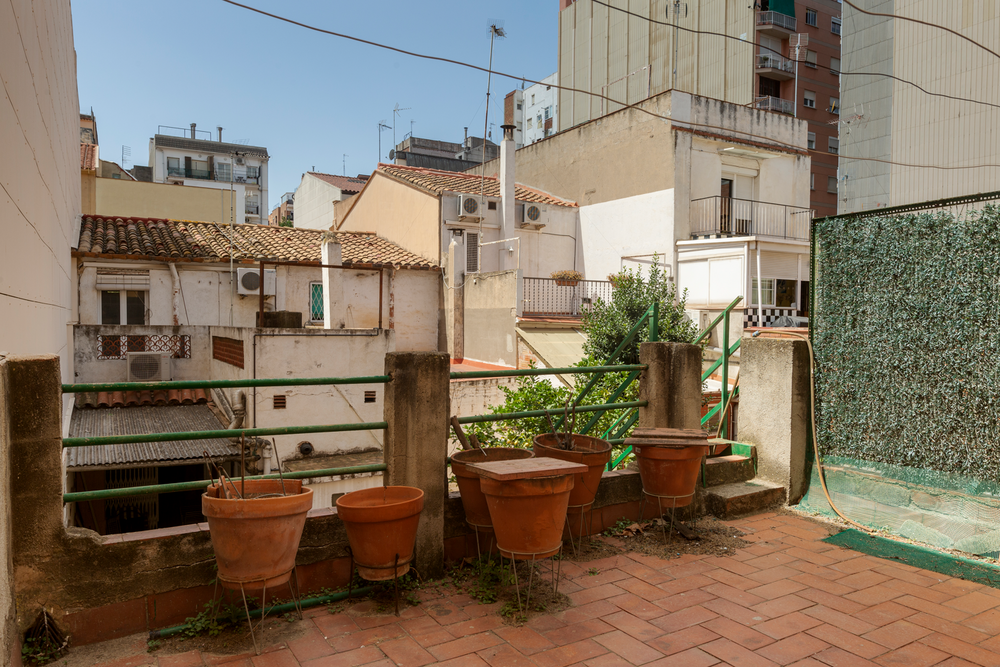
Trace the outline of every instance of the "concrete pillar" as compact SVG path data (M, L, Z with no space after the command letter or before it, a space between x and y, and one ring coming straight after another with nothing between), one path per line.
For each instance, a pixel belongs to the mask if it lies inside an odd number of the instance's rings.
M341 329L345 327L345 310L342 306L344 300L343 293L343 270L324 268L322 272L323 291L324 329ZM342 249L341 244L331 239L324 239L321 246L322 265L342 265Z
M701 350L698 346L683 343L648 342L640 345L640 363L650 366L640 375L639 400L648 401L648 406L639 409L639 427L700 429L701 397Z
M744 338L741 347L739 426L739 440L756 446L758 459L758 477L784 486L788 492L788 503L797 503L804 493L807 481L807 449L809 445L810 375L808 347L805 341L768 338Z
M388 469L384 478L386 485L400 485L416 487L424 491L424 507L419 524L416 542L416 565L423 578L438 578L444 574L444 509L447 492L447 468L446 464L450 406L449 385L450 360L448 354L437 352L393 352L386 355L385 372L393 378L386 386L384 408L385 420L388 424L385 434L384 455Z

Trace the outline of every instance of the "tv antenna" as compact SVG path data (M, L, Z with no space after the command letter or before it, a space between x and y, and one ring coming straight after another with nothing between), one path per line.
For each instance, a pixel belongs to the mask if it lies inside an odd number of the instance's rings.
M679 33L678 22L680 18L686 18L688 11L688 5L677 0L666 7L666 15L668 19L673 18L674 25L675 29L674 34L674 51L672 81L671 89L676 89L678 49L678 37Z
M347 154L343 154L343 176L347 177L346 176L346 157L348 157L348 155Z
M411 108L400 108L398 101L393 110L393 147L396 148L396 141L395 128L396 118L401 117L401 113L400 112L413 109Z
M122 169L128 169L126 162L127 159L130 159L131 155L131 147L122 145L122 150L121 165Z
M384 130L391 129L389 125L387 125L385 119L378 121L378 132L379 150L378 159L377 163L381 162L382 157L381 150L381 132Z

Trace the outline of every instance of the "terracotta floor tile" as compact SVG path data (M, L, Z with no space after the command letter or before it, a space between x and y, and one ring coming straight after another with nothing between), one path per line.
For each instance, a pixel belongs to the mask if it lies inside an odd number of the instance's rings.
M144 667L156 664L157 658L152 655L143 655L139 656L130 656L116 659L108 662L100 663L95 667Z
M715 640L719 635L702 626L692 626L687 628L666 634L649 642L649 645L665 655L670 655L686 651L690 649Z
M663 615L658 618L650 620L650 623L666 632L671 633L691 626L698 625L718 617L719 615L701 606L694 606L672 613Z
M608 653L591 659L584 662L585 667L632 667L631 663L623 658L612 653Z
M796 558L796 559L810 563L814 565L823 566L832 564L838 562L838 559L810 550L800 547L795 547L785 550L787 554Z
M496 614L503 606L504 602L497 602L488 604L484 604L476 602L462 607L463 612L467 614L472 619ZM563 581L560 586L561 592L566 593L567 591L561 589L569 582Z
M410 633L410 637L423 648L427 648L454 640L455 636L442 627L436 629L428 629L427 631Z
M923 643L950 655L961 658L985 667L1000 667L1000 654L964 642L960 640L937 633L933 633L919 640Z
M533 618L529 619L526 625L538 632L543 632L554 629L564 627L568 624L558 618L554 615L540 615Z
M461 607L450 602L442 600L423 605L427 614L443 625L450 624L469 619L468 615L463 611Z
M801 574L799 570L793 568L788 565L780 565L765 570L761 570L748 576L748 578L753 580L761 584L768 584L781 581L788 581ZM793 559L792 563L796 562Z
M655 601L658 606L669 612L674 612L692 606L698 605L708 601L716 599L715 596L699 588L668 596Z
M345 614L341 613L339 614L328 614L315 616L311 618L312 623L328 638L330 638L357 631L359 628L351 617Z
M443 626L430 616L424 615L420 617L410 619L402 620L398 623L399 627L408 633L423 632L439 629Z
M219 654L203 653L202 657L206 665L216 666L227 665L234 663L233 667L243 667L243 663L250 664L250 660L254 655L253 651L235 655L223 655Z
M700 573L680 577L670 581L658 585L658 587L669 595L673 595L701 588L715 584L716 581Z
M956 657L952 657L934 667L979 667L974 663L969 662Z
M299 662L303 662L315 658L333 654L335 650L328 642L321 630L316 629L308 632L302 636L287 642L288 647Z
M664 631L648 622L638 618L626 612L621 612L602 617L601 620L618 629L641 641L647 641L660 636Z
M620 630L617 630L594 638L594 641L603 646L612 653L623 658L634 665L641 665L663 657L664 654Z
M937 664L947 659L948 655L938 650L919 642L915 642L884 654L873 660L884 667L929 667Z
M879 564L873 568L875 571L890 577L890 578L915 585L923 588L927 588L942 583L944 576L934 572L912 568L901 563L893 564L887 563L881 559Z
M654 662L647 664L651 667L708 667L719 664L719 659L712 655L697 648L692 648L680 653L675 654Z
M921 626L910 623L904 620L900 620L881 627L864 635L863 638L876 642L891 649L897 649L931 634L931 631Z
M811 635L804 633L799 633L755 650L760 655L780 665L787 665L807 658L828 648L829 644Z
M766 601L764 599L743 590L719 583L717 583L703 588L708 592L718 597L735 603L748 608Z
M831 566L831 569L842 572L846 575L853 574L870 570L874 570L880 563L884 563L884 560L864 556L841 561Z
M767 600L759 604L752 607L752 610L770 618L774 618L811 607L815 605L813 601L807 600L794 594L790 594L779 598Z
M371 663L367 663L360 667L396 667L395 663L391 660L387 658L382 659Z
M748 588L747 592L767 600L772 600L792 594L804 589L805 585L790 579L783 579L760 585L754 582L754 587Z
M926 613L919 613L906 618L908 622L913 623L948 636L956 638L971 644L978 644L989 639L989 635L971 627L954 623Z
M756 581L744 575L736 574L720 568L716 568L705 572L704 575L714 580L720 584L727 585L741 590L745 590L758 585Z
M867 570L845 576L841 578L837 579L837 583L850 587L857 591L870 588L886 581L891 578L872 570Z
M545 637L531 628L524 626L520 627L506 626L497 627L493 632L506 642L514 646L522 653L529 656L540 651L555 647L555 645Z
M887 648L880 644L863 638L827 624L823 624L810 629L807 633L832 645L866 659L873 659L887 652Z
M755 625L754 629L770 636L776 639L781 639L807 630L821 624L820 620L806 615L802 612L793 612L793 613L768 621Z
M453 624L444 626L444 629L457 638L488 631L495 629L503 624L502 618L497 615L491 615L468 620Z
M915 596L938 604L954 598L951 595L933 590L929 587L913 583L899 579L891 579L881 585L900 591L904 594Z
M219 667L254 667L250 657L245 657L243 658L238 658L221 663L217 663Z
M890 601L903 595L903 592L887 586L883 584L880 584L859 590L852 593L846 594L845 598L867 606L871 606Z
M197 667L205 664L200 652L196 650L192 650L183 653L166 656L159 656L158 661L159 667Z
M848 599L840 595L833 594L816 588L806 587L796 593L798 596L816 603L847 614L852 614L857 613L867 608L866 606Z
M739 644L747 649L754 650L761 648L775 642L775 639L760 632L724 617L719 617L701 624L702 627Z
M591 567L587 571L586 575L578 577L574 580L585 588L592 588L606 584L629 578L631 576L617 568L613 568L601 570L595 567ZM591 575L590 572L597 572Z
M376 664L381 660L385 659L385 655L376 646L365 646L365 647L321 657L302 663L304 667L355 667L359 665Z
M399 620L391 610L388 614L359 616L354 616L354 621L360 629L364 630L379 627L396 623Z
M580 641L539 652L530 657L540 667L564 667L588 660L607 653L607 649L590 638Z
M767 554L768 555L759 556L744 563L755 568L759 571L764 570L771 569L775 567L783 566L795 561L797 559L783 552L780 551Z
M942 576L940 582L931 586L932 589L951 594L954 598L965 594L983 589L983 585L957 578Z
M503 641L491 632L485 632L475 635L471 635L432 647L428 650L437 660L441 661L479 651L497 645Z
M943 603L943 605L949 607L971 614L979 614L994 608L1000 605L1000 599L978 592L972 592Z
M564 621L567 624L571 624L605 616L620 611L621 608L611 603L609 598L589 603L588 604L570 608L565 611L558 614L559 619Z
M401 637L405 634L398 624L365 630L361 630L334 638L327 639L337 651L347 651L364 646L374 645L382 642Z
M802 613L851 633L859 635L869 632L875 629L876 625L859 619L856 615L849 615L821 605L816 605L803 611Z
M632 594L649 601L658 600L668 595L668 593L650 582L636 579L631 579L618 582L615 584L620 588ZM665 578L661 581L669 581L669 579Z
M801 573L791 578L795 581L808 587L820 590L833 595L843 596L850 593L854 592L854 589L848 587L812 573Z
M726 570L738 575L746 576L762 569L752 565L747 562L743 562L737 561L729 557L723 556L721 557L712 557L706 558L704 562L715 567Z
M487 667L488 663L476 654L468 654L441 662L435 663L435 667Z
M572 602L577 605L581 605L623 594L625 591L610 583L590 588L585 589L568 595Z
M545 638L557 647L613 631L613 627L602 619L589 619L589 620L571 624L561 628L542 633Z
M876 663L872 662L834 646L831 647L814 655L813 658L830 667L876 667Z
M254 667L299 667L299 663L295 659L291 651L284 649L252 657L251 661Z
M664 610L656 604L629 593L607 599L607 601L619 609L627 612L643 620L649 620L663 616Z
M812 658L806 658L804 659L793 663L788 667L828 667L826 664Z
M726 663L746 667L775 667L776 663L765 657L749 650L725 637L703 645L699 648Z
M872 624L876 626L881 626L889 624L913 615L917 612L911 608L889 601L868 608L855 614L854 617L858 619Z
M894 600L897 603L914 609L921 612L927 613L952 622L959 622L975 614L950 607L930 602L923 599L908 595L904 595Z
M430 653L409 637L404 637L381 643L379 647L385 655L400 667L420 667L435 662L437 656ZM456 657L457 653L446 657Z
M759 613L736 604L727 600L718 598L702 603L703 607L712 611L719 615L749 626L767 620L767 618Z
M964 620L962 625L985 633L989 635L997 636L1000 635L1000 609L991 609L975 616Z
M518 650L508 644L502 644L484 649L475 654L491 667L535 667L535 663L528 657L523 654Z

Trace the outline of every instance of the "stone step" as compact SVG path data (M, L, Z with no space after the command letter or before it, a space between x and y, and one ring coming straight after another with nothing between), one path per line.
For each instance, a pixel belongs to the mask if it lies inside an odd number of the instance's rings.
M708 458L705 463L705 486L714 487L753 479L756 474L753 463L749 456L727 455Z
M785 502L786 496L785 488L777 484L756 479L755 480L738 482L709 488L705 490L705 504L707 512L719 518L730 518L757 511Z

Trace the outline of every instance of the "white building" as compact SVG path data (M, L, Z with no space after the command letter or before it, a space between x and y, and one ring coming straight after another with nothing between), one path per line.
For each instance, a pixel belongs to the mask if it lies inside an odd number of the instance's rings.
M238 204L227 211L222 211L223 219L232 223L266 224L268 181L268 153L266 148L221 142L222 128L218 128L218 141L212 141L210 132L198 132L193 122L189 134L184 129L185 136L157 134L149 141L149 160L153 183L172 183L193 187L234 191L234 202L243 202L242 211ZM208 134L208 138L198 138L199 134Z
M334 204L347 199L360 192L366 183L367 177L348 177L311 171L303 174L299 185L294 194L295 210L294 226L297 228L323 230L330 229L334 223Z
M537 84L523 90L514 90L505 97L505 123L515 125L514 140L517 148L534 143L555 133L558 128L558 87L558 73L554 73Z

